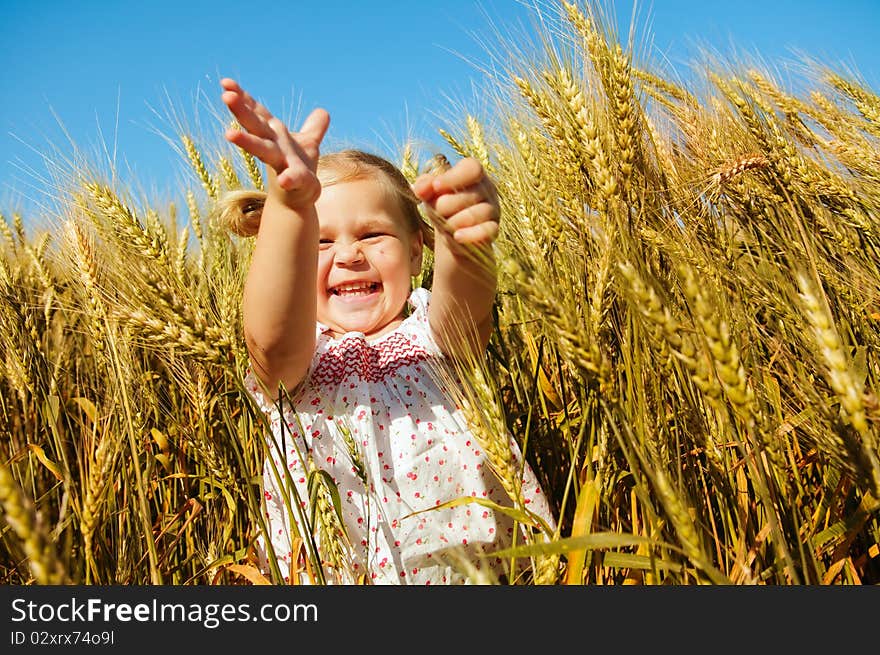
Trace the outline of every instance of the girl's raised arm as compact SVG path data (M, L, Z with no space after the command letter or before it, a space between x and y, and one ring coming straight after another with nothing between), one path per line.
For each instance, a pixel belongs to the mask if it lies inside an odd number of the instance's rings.
M478 160L466 157L451 168L435 176L421 175L413 185L414 191L436 216L437 227L435 241L434 268L429 320L439 345L447 356L455 357L463 354L462 347L480 353L486 348L492 328L492 307L495 295L497 275L492 247L499 230L500 210L495 186L487 176Z
M319 232L315 203L322 190L316 172L320 145L329 125L329 115L322 109L315 109L306 119L299 132L293 133L231 78L221 80L223 101L236 118L242 129L229 129L225 135L228 140L264 162L267 168L267 195L245 284L242 303L244 334L253 370L268 390L274 393L281 384L288 391L301 381L308 370L315 344L317 259Z

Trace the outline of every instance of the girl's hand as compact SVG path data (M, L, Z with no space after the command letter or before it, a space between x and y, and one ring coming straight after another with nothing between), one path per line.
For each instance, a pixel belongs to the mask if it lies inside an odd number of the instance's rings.
M283 123L243 89L235 80L224 78L220 83L224 90L221 98L243 129L228 129L225 135L227 140L243 149L273 169L276 175L276 183L284 193L284 202L295 209L314 204L320 194L321 186L316 174L320 145L329 125L329 114L321 108L313 110L304 122L299 132L291 133Z
M452 235L457 243L478 245L492 243L499 233L500 208L495 185L486 175L480 162L474 158L464 158L449 169L437 175L426 174L418 177L413 185L414 193L446 222L438 227Z

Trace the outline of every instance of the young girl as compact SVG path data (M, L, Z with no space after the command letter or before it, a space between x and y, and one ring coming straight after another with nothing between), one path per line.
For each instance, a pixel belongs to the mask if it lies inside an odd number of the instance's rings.
M319 156L319 147L329 125L329 114L318 108L308 116L299 132L293 133L233 80L224 78L222 98L242 128L229 130L225 138L266 163L268 182L264 200L231 200L243 220L237 232L257 236L243 297L244 332L251 365L247 375L247 387L271 421L272 432L264 479L269 538L258 541L264 566L295 582L402 584L448 584L509 579L508 562L490 554L524 539L514 537L515 521L492 505L511 507L510 500L437 374L446 360L485 350L491 332L495 277L491 245L498 232L499 206L495 188L475 159L465 159L438 175L422 175L411 187L400 171L384 159L355 150ZM553 525L547 502L533 474L511 440L515 460L522 469L522 499L531 512ZM421 272L423 248L432 235L419 214L420 201L442 228L435 231L433 289L412 288L412 277ZM485 261L468 255L466 247L477 249Z

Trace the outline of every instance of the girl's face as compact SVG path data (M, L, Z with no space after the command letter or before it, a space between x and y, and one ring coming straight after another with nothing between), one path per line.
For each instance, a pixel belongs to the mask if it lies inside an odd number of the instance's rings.
M422 234L410 230L386 187L376 180L364 179L325 186L316 204L320 230L317 284L317 320L330 328L336 337L349 332L361 332L367 337L377 337L395 328L402 321L404 308L411 289L411 276L420 273L422 252Z

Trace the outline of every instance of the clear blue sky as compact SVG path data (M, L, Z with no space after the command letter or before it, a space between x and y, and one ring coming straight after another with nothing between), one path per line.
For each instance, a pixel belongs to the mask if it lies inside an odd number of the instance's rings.
M283 117L301 117L318 104L332 114L327 144L354 145L388 153L409 135L438 143L437 130L449 116L450 100L467 102L484 77L473 65L489 62L485 47L497 43L496 28L506 38L532 30L532 0L378 0L374 1L296 0L271 2L168 0L0 0L0 68L4 72L0 99L0 212L23 210L27 219L41 199L41 182L34 176L46 174L38 152L47 152L52 144L68 154L67 136L85 152L96 152L102 140L116 153L117 168L132 184L149 193L175 192L185 168L180 158L156 130L173 135L169 107L194 129L218 130L205 108L207 102L220 110L217 81L222 76L235 77ZM858 69L873 89L880 89L880 0L656 0L639 2L639 34L650 35L653 54L681 65L693 59L695 43L757 53L770 62L792 60L799 50L832 64L843 63ZM625 31L632 12L633 0L618 0L613 9ZM552 11L552 0L537 0L544 11Z

